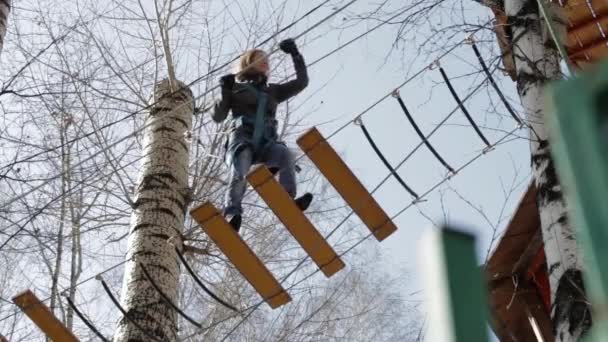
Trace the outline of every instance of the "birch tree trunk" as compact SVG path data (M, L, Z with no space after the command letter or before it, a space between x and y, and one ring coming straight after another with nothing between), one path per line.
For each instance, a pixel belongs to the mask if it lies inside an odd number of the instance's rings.
M177 341L177 314L163 299L143 274L140 264L144 265L163 293L167 295L173 303L178 303L179 273L179 265L173 245L168 243L168 239L173 238L175 243L181 245L185 212L189 201L188 176L188 165L189 145L185 140L186 134L191 128L194 105L191 91L182 83L177 81L178 91L172 93L169 80L163 80L156 85L155 92L156 103L147 119L143 147L143 161L133 204L128 243L127 260L123 282L121 301L130 318L147 331L142 331L124 317L119 321L114 341L119 342L152 340L145 332L162 341Z
M70 144L66 145L65 142L67 135L67 129L64 125L64 118L66 114L62 112L62 116L59 129L61 152L61 195L59 221L59 225L57 233L57 241L55 263L51 273L52 277L51 282L51 293L50 308L52 312L55 312L56 307L60 298L58 290L59 286L59 279L62 271L63 247L64 238L63 237L65 224L67 220L67 211L68 203L65 194L70 187L68 174L71 172L70 163Z
M544 123L545 109L543 95L543 91L548 82L561 78L559 54L552 40L544 33L536 0L505 0L505 11L508 17L512 32L513 50L517 73L517 89L529 123L532 127L531 134L531 150L533 177L538 191L537 201L550 281L552 309L551 313L556 341L578 341L591 325L590 311L585 296L581 272L583 263L577 243L574 229L568 215L568 210L550 153L547 134Z
M11 0L0 0L0 55L1 53L3 48L4 42L4 38L6 34L7 23L8 21L8 16L10 12L11 2Z

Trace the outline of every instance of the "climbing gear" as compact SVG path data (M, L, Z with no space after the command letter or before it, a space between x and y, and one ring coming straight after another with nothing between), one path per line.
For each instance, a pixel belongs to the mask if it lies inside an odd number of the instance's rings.
M255 87L250 86L250 88L256 91L257 108L256 113L254 130L253 135L254 154L258 153L261 144L261 140L264 132L265 131L264 127L266 110L267 98L268 95L264 92L255 88Z
M238 113L233 113L233 118L232 120L234 129L238 129L244 126L246 131L253 130L251 137L251 145L254 155L254 160L257 160L266 146L277 141L277 136L275 132L276 120L266 117L268 98L268 94L264 91L255 87L250 84L245 84L246 88L255 93L257 105L255 118L249 115ZM237 146L230 152L236 155L241 148Z

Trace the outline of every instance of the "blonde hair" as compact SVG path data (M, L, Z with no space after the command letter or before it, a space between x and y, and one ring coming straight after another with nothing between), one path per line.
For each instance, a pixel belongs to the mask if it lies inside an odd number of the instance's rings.
M258 49L251 49L244 52L241 56L239 62L239 66L237 74L237 79L240 81L244 81L249 78L259 73L251 67L252 65L260 60L266 53L264 50Z

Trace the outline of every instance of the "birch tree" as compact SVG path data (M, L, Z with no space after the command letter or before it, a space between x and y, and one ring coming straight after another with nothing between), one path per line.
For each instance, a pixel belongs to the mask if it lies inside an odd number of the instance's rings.
M11 2L11 0L1 0L0 3L0 54L1 54L4 44L4 38L6 34L8 17L10 12Z
M563 194L550 153L550 144L544 118L549 115L544 100L546 86L549 82L562 78L559 55L554 42L544 29L544 25L539 13L537 2L532 0L505 0L505 11L510 20L513 39L513 49L517 74L517 89L529 122L538 136L531 144L533 178L538 191L537 202L539 210L545 252L547 261L551 291L552 313L555 334L557 341L578 341L587 331L591 324L589 305L585 295L582 276L583 259L578 246L575 231L568 214L568 207ZM555 25L565 25L557 20Z
M177 314L159 293L149 279L142 274L141 264L145 267L156 284L172 303L177 303L180 271L173 245L167 242L171 237L178 247L181 243L184 219L189 202L190 192L188 186L188 163L189 145L185 141L185 134L191 130L192 114L194 110L191 91L183 83L167 80L157 85L155 96L156 103L149 116L145 133L142 168L133 202L133 213L129 236L127 259L123 284L122 301L128 316L120 320L114 341L146 340L150 334L162 341L177 341ZM171 83L179 87L173 90Z

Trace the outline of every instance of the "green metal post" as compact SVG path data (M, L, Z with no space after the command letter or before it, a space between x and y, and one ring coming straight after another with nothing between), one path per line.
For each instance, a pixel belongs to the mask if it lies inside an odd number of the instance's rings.
M586 270L584 271L587 293L593 309L593 330L591 339L595 341L608 341L608 63L604 63L596 69L567 81L563 81L552 85L550 91L554 115L547 118L551 134L552 151L558 172L567 200L573 211L573 216L581 246L583 250Z
M430 232L423 246L423 272L426 279L425 287L428 292L429 318L429 341L456 342L488 342L488 316L487 293L476 257L475 246L475 239L472 235L447 228Z

